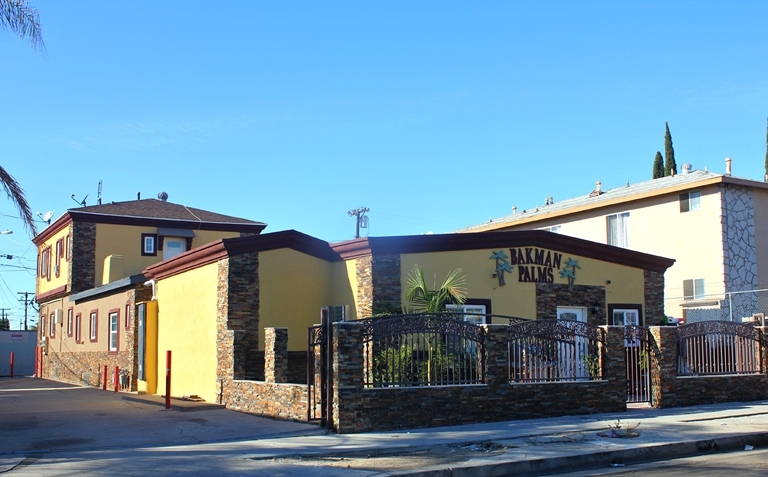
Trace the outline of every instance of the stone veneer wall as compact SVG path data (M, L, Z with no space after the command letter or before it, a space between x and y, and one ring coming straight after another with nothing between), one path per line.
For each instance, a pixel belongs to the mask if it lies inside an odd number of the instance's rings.
M70 232L72 236L72 257L68 280L70 287L69 292L75 293L91 289L96 286L95 276L96 264L95 252L96 250L96 224L92 223L74 222L70 227Z
M358 319L370 317L375 306L382 304L393 304L397 306L401 306L401 263L399 254L389 255L368 256L356 258L356 276L358 285L356 306Z
M373 281L372 276L373 272L372 267L372 256L358 257L355 262L357 283L357 292L356 315L358 319L370 317L372 313L373 303Z
M757 289L757 264L755 234L754 197L752 188L729 184L722 187L722 231L724 243L723 251L726 291L739 291Z
M607 325L606 306L606 296L605 287L578 285L574 285L571 291L566 284L548 283L536 283L536 297L537 319L557 319L557 306L586 307L588 316L587 323L598 326ZM596 314L593 309L596 304L600 308Z
M644 270L645 302L645 326L659 326L663 325L664 315L664 273Z
M742 375L677 377L677 345L675 337L675 327L652 327L651 332L653 339L651 357L651 375L653 398L653 406L661 408L667 408L729 402L742 402L768 399L768 377L765 373ZM767 332L766 328L761 328L764 344ZM761 352L764 357L767 349L763 343Z
M262 369L259 365L259 296L258 253L249 253L230 257L220 262L219 273L219 284L226 287L226 292L222 291L223 296L219 296L219 313L225 313L227 330L233 331L233 379L254 379L261 374ZM225 268L222 262L227 262ZM226 273L225 278L220 275Z

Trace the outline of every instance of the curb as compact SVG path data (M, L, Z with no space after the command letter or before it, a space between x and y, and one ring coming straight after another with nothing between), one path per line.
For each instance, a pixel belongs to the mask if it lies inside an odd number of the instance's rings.
M547 458L501 462L493 462L477 463L446 468L430 468L414 471L407 471L381 474L385 476L398 477L489 477L507 475L540 475L564 470L575 471L607 467L613 464L632 464L666 460L674 458L690 457L697 455L743 449L745 445L761 446L768 444L768 432L760 432L693 441L687 441L653 445L634 448L583 454L576 454Z

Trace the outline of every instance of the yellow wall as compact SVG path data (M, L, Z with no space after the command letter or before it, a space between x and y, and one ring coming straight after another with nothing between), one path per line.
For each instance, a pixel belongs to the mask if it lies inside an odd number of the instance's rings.
M158 353L158 310L157 301L144 302L146 306L145 313L145 359L144 364L145 376L146 380L137 380L137 388L139 393L156 394L158 385L159 358ZM141 355L136 358L141 360Z
M289 351L306 351L307 328L320 322L320 307L333 304L333 265L326 261L289 249L280 249L259 253L259 349L264 349L264 327L288 327Z
M349 314L348 319L352 320L356 319L358 315L357 311L358 283L356 272L356 260L351 260L347 261L333 263L333 292L332 301L329 305L339 306L344 305L349 305Z
M438 288L447 275L455 268L462 268L466 281L467 297L473 299L490 299L493 314L506 315L532 319L536 317L536 300L535 283L519 282L519 266L514 266L512 273L505 273L505 286L499 286L498 278L493 278L496 262L490 258L494 250L481 250L431 253L425 254L405 254L401 256L402 302L407 306L405 295L407 278L417 264L422 267L428 287ZM606 286L606 304L619 303L629 303L644 304L644 275L643 270L574 255L562 254L561 270L567 259L572 258L577 259L581 268L576 270L576 285ZM559 270L553 270L554 283L567 284L567 279L560 277ZM509 249L504 249L505 253L510 254ZM571 305L563 302L562 306Z
M171 395L177 397L187 395L198 395L208 402L217 402L216 348L217 334L216 322L217 312L217 276L218 264L214 263L181 274L158 281L156 291L158 306L158 331L157 350L158 354L157 373L158 379L157 394L165 394L165 372L166 350L172 350L172 376Z
M711 185L698 189L701 193L701 210L681 213L678 192L598 209L589 210L564 217L549 219L545 217L537 221L509 227L502 230L520 230L541 229L559 225L561 234L607 244L607 227L606 216L617 213L630 212L630 249L675 259L676 263L665 272L665 314L682 317L683 280L704 278L706 295L722 295L724 291L724 264L721 221L721 195L717 185ZM768 230L764 241L768 244Z
M109 224L96 224L96 271L95 275L97 282L93 286L100 286L104 268L104 260L109 254L123 255L124 271L126 277L140 273L149 266L162 260L162 251L158 251L156 256L141 256L141 234L157 234L157 227L147 227ZM239 237L239 232L195 231L196 236L191 243L193 248L222 238Z
M70 228L68 225L51 237L38 247L37 294L39 295L63 286L68 284L69 270L71 262L67 260L66 251L66 238L70 232ZM50 279L40 277L40 258L42 253L47 247L51 247L51 268ZM54 267L56 263L56 242L61 239L62 245L63 255L60 259L60 263L59 276L57 277L54 271Z

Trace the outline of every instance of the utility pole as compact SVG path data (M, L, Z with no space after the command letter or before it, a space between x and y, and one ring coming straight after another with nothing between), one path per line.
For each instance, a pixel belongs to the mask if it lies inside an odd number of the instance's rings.
M6 317L6 313L4 312L11 310L11 308L0 308L0 329L6 329L10 330L10 320ZM8 324L8 328L4 328L5 324L6 323Z
M364 223L366 218L364 214L369 211L369 208L363 207L349 211L348 214L351 217L356 217L356 230L355 239L360 238L360 227L364 228L367 226Z
M20 299L23 303L25 307L24 326L24 330L28 330L28 307L34 302L34 293L30 292L16 292L20 295L24 296L23 300ZM30 300L29 295L33 296Z

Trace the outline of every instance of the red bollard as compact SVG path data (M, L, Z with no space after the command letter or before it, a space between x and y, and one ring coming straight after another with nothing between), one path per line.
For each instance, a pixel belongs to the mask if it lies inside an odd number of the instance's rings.
M14 352L11 352L10 355L10 376L12 380L14 377Z
M40 376L38 377L43 378L44 376L44 352L42 347L40 347Z
M171 351L167 349L166 362L166 390L165 409L171 409Z
M39 361L38 362L39 355L39 346L36 346L35 353L34 373L34 377L41 377L38 375L38 371Z
M117 393L119 389L119 367L117 366L115 367L114 376L114 389L115 393Z
M107 365L104 365L103 369L103 373L102 382L103 390L107 390L108 370Z

